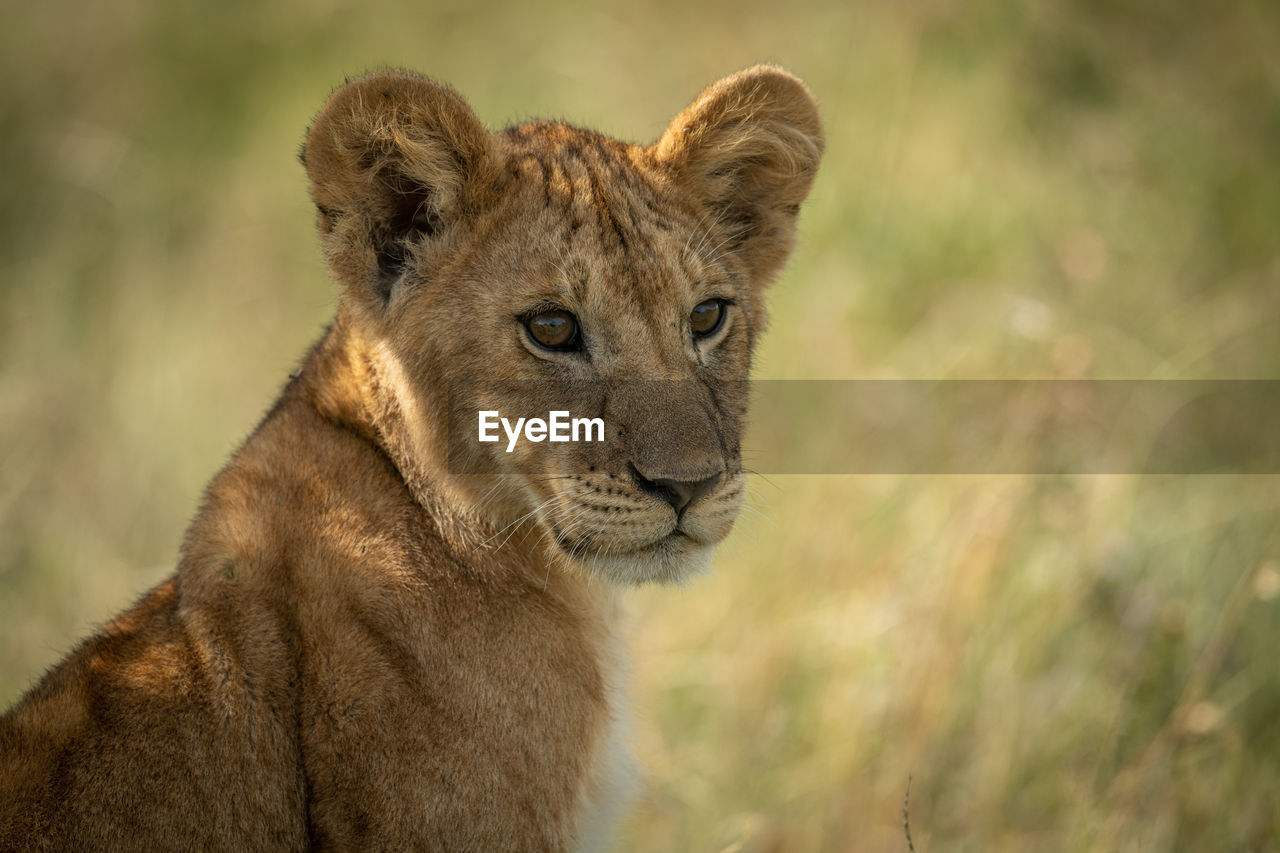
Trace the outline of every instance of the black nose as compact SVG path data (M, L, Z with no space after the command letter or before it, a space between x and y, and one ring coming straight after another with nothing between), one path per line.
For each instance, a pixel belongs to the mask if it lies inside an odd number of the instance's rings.
M695 501L707 494L717 485L722 476L720 472L703 479L689 481L665 478L660 478L651 480L643 476L635 467L631 465L631 472L639 487L647 493L670 504L678 514Z

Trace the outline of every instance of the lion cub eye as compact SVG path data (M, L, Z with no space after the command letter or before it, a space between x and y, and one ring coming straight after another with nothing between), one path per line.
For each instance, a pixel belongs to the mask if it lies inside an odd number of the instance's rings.
M695 338L705 338L711 336L722 327L726 313L726 300L718 299L709 299L696 306L690 316L690 326Z
M556 351L571 351L579 348L581 338L578 321L571 312L556 309L542 311L525 318L523 322L530 339L536 344L546 349Z

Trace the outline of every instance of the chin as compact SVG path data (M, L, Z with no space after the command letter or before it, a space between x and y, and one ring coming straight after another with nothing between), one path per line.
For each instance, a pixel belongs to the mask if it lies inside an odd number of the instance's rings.
M675 585L709 569L715 545L711 543L699 543L680 533L672 533L650 545L624 553L605 553L601 552L580 554L572 558L572 562L599 577L618 585L640 585L648 583Z

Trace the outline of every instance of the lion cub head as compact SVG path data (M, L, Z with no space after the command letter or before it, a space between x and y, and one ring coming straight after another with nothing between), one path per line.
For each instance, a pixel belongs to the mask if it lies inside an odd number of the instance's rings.
M818 112L802 82L778 68L758 66L716 82L675 118L658 142L643 148L559 123L533 122L489 134L460 95L439 83L405 72L382 72L350 82L334 93L309 130L303 152L327 263L343 289L338 323L351 338L363 371L367 411L379 438L410 483L441 493L504 536L533 529L563 561L624 583L679 580L708 562L712 547L726 536L743 500L744 480L739 449L752 347L766 325L763 293L791 251L799 207L810 189L824 145ZM603 424L574 441L541 441L531 429L515 440L480 441L479 415L495 412L512 423L558 411Z

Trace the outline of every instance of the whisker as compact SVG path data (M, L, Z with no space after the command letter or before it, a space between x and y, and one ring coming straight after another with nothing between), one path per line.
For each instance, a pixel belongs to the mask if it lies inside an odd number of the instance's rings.
M505 526L486 541L481 543L482 547L486 546L508 529L515 527L554 503L558 506L574 497L569 494L557 494L537 505L531 510ZM511 533L495 549L501 549L515 532L513 529Z
M758 470L744 467L742 470L745 474L749 474L758 478L772 487L781 491L781 487L776 484L768 477L759 471Z

